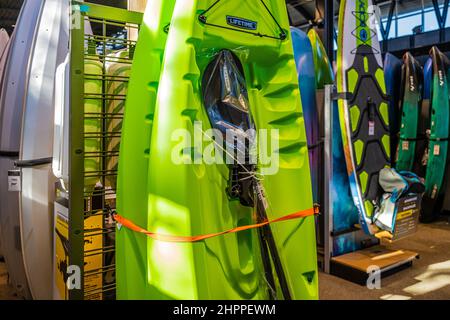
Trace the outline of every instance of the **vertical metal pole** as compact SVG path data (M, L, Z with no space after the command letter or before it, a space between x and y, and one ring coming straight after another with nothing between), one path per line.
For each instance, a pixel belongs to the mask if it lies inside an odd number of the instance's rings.
M421 1L422 7L421 16L422 32L425 32L425 11L424 0Z
M332 136L332 104L331 95L333 86L327 85L324 91L324 108L323 112L324 130L324 149L322 162L323 164L323 173L322 178L323 193L322 214L324 215L323 246L323 271L330 274L330 263L332 252L332 246L333 240L331 236L332 224L332 203L330 199L330 180L332 173L331 161L332 159ZM334 61L334 39L335 35L334 18L334 10L333 1L325 0L316 0L316 11L319 16L323 17L324 27L322 34L322 41L325 47L326 52L331 62Z
M449 0L445 0L442 15L439 6L439 4L437 0L433 0L432 3L433 3L434 9L439 26L440 40L440 42L444 42L445 38L445 33L444 31L448 12Z
M446 23L448 15L450 0L445 0L443 10L442 18L443 24L442 28L445 29L446 25Z
M390 6L387 23L386 28L384 31L384 37L383 35L384 40L387 40L389 37L391 27L394 13L394 10L398 9L397 8L397 2L396 0L392 0ZM380 24L382 27L382 23L380 20Z
M70 55L70 79L71 83L70 100L69 153L70 151L69 162L70 173L69 178L69 265L78 267L80 272L80 288L76 288L69 290L69 300L84 300L84 187L84 150L84 137L83 133L84 125L84 26L84 14L77 14L81 20L79 22L80 28L71 28Z
M397 39L398 35L398 17L399 19L398 14L398 6L395 6L395 36Z
M330 266L333 249L333 239L332 235L333 225L333 201L331 191L331 187L333 172L333 146L332 142L333 136L333 120L334 106L332 97L333 91L333 85L326 85L324 93L324 126L325 130L324 149L324 206L323 214L324 214L324 273L330 273Z
M439 7L439 4L437 0L432 0L432 1L434 8L435 13L438 23L440 29L442 29L442 18Z
M328 56L331 62L335 60L334 57L334 1L329 1L325 0L324 3L324 45Z
M101 165L101 178L100 180L102 185L100 193L101 201L102 202L101 207L105 214L106 203L107 181L106 177L107 171L107 136L111 134L108 130L107 119L108 115L107 104L112 102L108 98L115 99L108 96L107 83L106 77L107 75L106 65L107 61L107 23L104 18L102 21L102 34L104 38L102 42L103 51L102 72L102 98L101 131L102 135L101 144ZM107 244L106 238L108 237L108 233L102 234L102 248L106 248ZM106 255L102 254L101 257L101 263L103 269L105 266L105 259ZM107 229L106 220L103 216L102 221L102 228ZM102 273L102 289L105 284L105 273ZM105 296L105 292L101 294L103 300Z
M380 15L380 28L382 32L383 44L383 53L386 53L388 50L388 41L392 23L394 12L394 11L397 7L397 2L396 0L392 0L390 4L390 7L386 25L386 28L384 28L382 20L382 18Z
M324 97L324 126L325 130L324 153L324 176L324 194L325 208L324 212L325 216L324 237L324 272L330 273L330 263L333 247L333 238L331 237L333 212L332 207L330 184L332 175L332 131L333 107L332 98L333 86L327 85L325 88ZM335 30L334 21L335 17L334 10L334 1L325 1L324 6L324 46L331 63L335 62L334 43Z

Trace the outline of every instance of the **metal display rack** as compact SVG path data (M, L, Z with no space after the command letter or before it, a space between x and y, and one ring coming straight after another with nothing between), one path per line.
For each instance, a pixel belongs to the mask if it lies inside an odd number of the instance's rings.
M375 248L379 243L379 238L367 235L360 228L356 227L357 222L344 226L339 223L335 225L336 220L342 215L342 208L336 208L340 205L334 199L333 190L335 181L339 181L342 174L338 169L343 164L335 162L344 161L341 154L341 159L336 159L334 154L338 147L333 142L337 137L333 136L337 133L335 126L340 126L335 121L337 116L336 89L333 85L326 85L318 94L321 98L317 99L321 123L321 128L323 136L323 160L323 171L322 180L324 196L321 200L321 221L318 225L320 236L317 247L319 268L327 273L331 273L344 277L345 273L349 274L348 270L338 274L335 261L337 257L354 252L361 252L365 249ZM338 1L315 0L316 16L302 14L308 22L309 26L316 26L323 41L327 53L331 61L335 60L334 40L336 36L335 24ZM391 0L386 25L381 28L383 43L386 43L393 18L393 14L397 4L397 0ZM400 264L405 265L404 261L410 262L412 258L408 257L407 259L399 260ZM351 208L346 208L349 214L355 215ZM379 5L381 1L373 1ZM383 2L384 6L389 2ZM444 11L444 17L448 14Z
M131 66L136 41L111 37L111 32L119 29L138 30L142 19L142 14L121 9L73 1L72 23L80 28L71 28L70 82L69 155L68 216L68 264L81 267L81 286L68 291L68 299L115 299L115 224L109 216L110 208L115 208L115 183L117 176L117 167L108 167L108 161L118 161L118 148L111 149L107 146L114 138L120 144L120 131L108 125L109 121L122 121L123 111L110 111L107 106L112 102L125 104L126 93L112 93L108 91L107 84L124 84L128 82L128 76L107 74L107 64L112 62ZM127 53L118 57L112 57L109 53L108 47L121 45ZM101 91L96 93L86 92L87 82L101 83ZM102 30L101 34L89 34L84 26L87 19L98 30ZM101 69L101 73L92 73L84 64L94 62ZM84 150L88 140L97 142L99 147L95 150ZM99 106L98 112L86 109L86 103L93 103ZM98 130L93 130L85 124L87 120L98 124ZM90 162L96 163L93 169L86 164ZM93 242L101 245L92 246ZM96 183L92 188L92 181ZM93 222L87 222L89 218Z
M378 244L378 239L365 234L361 229L351 226L346 229L337 229L334 225L334 219L335 201L333 191L333 184L335 180L336 168L337 165L333 156L335 146L333 143L335 131L334 126L336 125L333 120L337 111L337 105L335 104L336 96L336 90L334 85L326 85L324 91L324 104L323 108L324 112L324 163L324 194L325 194L323 206L324 220L324 240L323 247L321 251L321 269L327 273L331 273L332 258L341 254L336 248L336 242L337 238L347 235L351 235L354 243L358 242L365 243L365 246L355 246L359 249L372 246Z
M360 228L353 224L348 224L344 227L335 225L335 214L338 219L342 217L341 201L335 198L336 194L332 190L338 188L343 192L346 185L341 185L340 173L338 169L341 159L337 159L334 154L338 146L334 143L336 131L334 126L338 125L335 120L337 115L336 91L333 85L326 85L324 91L324 129L325 133L324 144L324 187L325 199L323 204L324 222L324 244L319 256L319 263L323 271L360 284L365 285L371 274L370 268L374 267L378 268L381 277L387 276L409 267L418 256L416 252L405 250L394 250L378 244L393 242L381 237L382 233L375 235L368 235ZM419 206L415 211L416 219L408 218L408 228L413 223L417 225ZM411 234L413 230L405 230L404 235ZM395 232L393 239L403 237ZM400 202L399 211L403 213ZM349 215L353 210L345 211ZM397 216L397 223L401 224L400 220Z

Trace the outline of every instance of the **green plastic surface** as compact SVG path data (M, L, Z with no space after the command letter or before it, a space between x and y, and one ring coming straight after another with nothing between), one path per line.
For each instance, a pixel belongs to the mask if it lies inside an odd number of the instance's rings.
M317 89L323 89L325 85L334 83L334 77L330 62L325 49L321 40L316 30L311 28L308 32L308 37L310 40L312 47L317 85Z
M419 126L419 119L421 112L421 107L422 99L421 88L419 84L419 77L423 75L419 72L418 68L422 68L410 53L406 53L403 59L404 63L403 90L403 97L401 97L401 114L400 137L397 156L396 167L399 171L412 171L414 163L415 157Z
M197 159L198 164L175 164L171 156L185 136L173 135L179 129L185 129L192 137L203 132L194 129L194 123L201 120L204 132L211 127L202 103L201 84L203 72L217 51L224 48L234 50L244 68L252 115L258 129L279 129L279 170L276 175L264 175L262 181L269 206L266 214L272 219L313 207L307 146L295 65L290 38L285 0L264 1L288 38L279 40L280 29L260 1L244 2L235 0L221 1L205 14L209 25L199 21L199 14L216 2L212 0L196 1L177 1L169 31L153 123L151 143L147 142L149 153L148 169L137 163L133 169L144 175L148 172L148 185L124 183L124 176L129 174L130 161L125 160L118 165L123 197L132 192L136 200L133 211L119 204L119 212L151 231L173 235L198 235L212 233L255 222L252 208L244 207L237 201L230 201L226 192L229 174L227 164L207 165L202 159L200 148L211 144L205 141L200 145L178 149L179 153L187 150L183 158L187 163ZM118 242L118 268L126 264L128 271L118 270L118 297L146 299L268 299L267 283L264 278L258 239L256 230L220 236L197 243L170 243L159 241L122 229L117 234L122 243ZM293 299L318 299L314 216L272 225L272 230ZM227 15L258 23L256 32L274 37L261 37L243 32L227 23ZM125 127L130 121L135 128L123 130L142 130L143 122L130 120L126 110ZM139 283L130 277L131 268L145 278ZM139 250L141 254L129 253L130 250ZM141 198L142 192L147 196L144 203ZM125 276L134 283L125 283ZM134 65L147 66L134 61ZM130 98L137 99L130 91ZM127 142L122 141L123 151ZM136 158L143 153L135 153Z
M448 61L435 46L431 51L431 55L433 59L433 75L432 84L431 107L431 123L430 130L429 157L427 165L425 184L426 186L426 197L435 200L443 191L442 186L445 174L448 150L449 124L450 110L448 77L447 76Z
M175 0L149 0L139 34L139 38L135 50L128 88L122 132L119 161L119 170L117 192L117 212L141 226L147 226L147 208L148 198L147 189L149 152L156 98L160 76L161 67L167 36L165 29L169 24L172 16ZM117 299L144 299L155 292L147 282L148 270L147 247L147 240L145 236L126 229L116 232L116 257Z

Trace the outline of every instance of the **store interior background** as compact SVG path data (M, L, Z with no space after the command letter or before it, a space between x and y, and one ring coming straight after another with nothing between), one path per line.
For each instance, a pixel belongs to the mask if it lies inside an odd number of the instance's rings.
M420 258L409 268L383 279L381 289L371 290L367 288L322 272L319 277L320 299L380 299L385 300L398 299L402 300L419 299L450 299L450 216L444 215L437 221L428 225L421 224L417 233L413 236L397 242L391 246L396 248L416 251L420 253ZM408 49L416 55L426 55L432 45L439 43L439 48L444 52L450 51L450 13L445 17L445 21L438 21L435 11L435 3L441 11L444 6L449 6L449 1L404 1L393 0L389 1L374 1L380 6L384 30L379 31L383 52L389 52L400 55ZM304 0L287 0L291 24L306 30L312 21L321 21L324 15L325 6L324 1ZM11 33L23 0L0 0L0 28L4 28ZM90 2L143 12L146 0L91 0ZM8 276L4 263L0 262L0 299L15 299L13 292L8 285ZM324 42L331 53L330 44L336 50L335 36L330 25L338 26L336 15L332 24L323 20L325 35L332 35ZM339 6L338 1L334 1L334 13L337 15ZM398 2L393 11L392 2Z

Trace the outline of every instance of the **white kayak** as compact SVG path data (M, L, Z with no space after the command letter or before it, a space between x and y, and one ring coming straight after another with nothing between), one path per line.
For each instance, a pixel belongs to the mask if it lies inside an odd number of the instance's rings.
M53 295L53 204L55 196L54 186L57 180L53 174L51 165L53 152L53 145L56 73L58 66L64 62L69 52L69 0L45 0L40 16L30 58L28 80L24 102L20 152L20 159L17 163L21 169L22 177L22 184L20 206L21 237L25 268L31 292L34 299L51 299Z
M10 49L5 67L4 75L0 98L0 219L2 248L10 281L19 297L26 298L31 298L23 260L20 230L19 199L20 183L20 176L14 165L19 155L23 106L28 70L28 63L37 24L44 0L26 0L19 15L13 37L10 43Z

